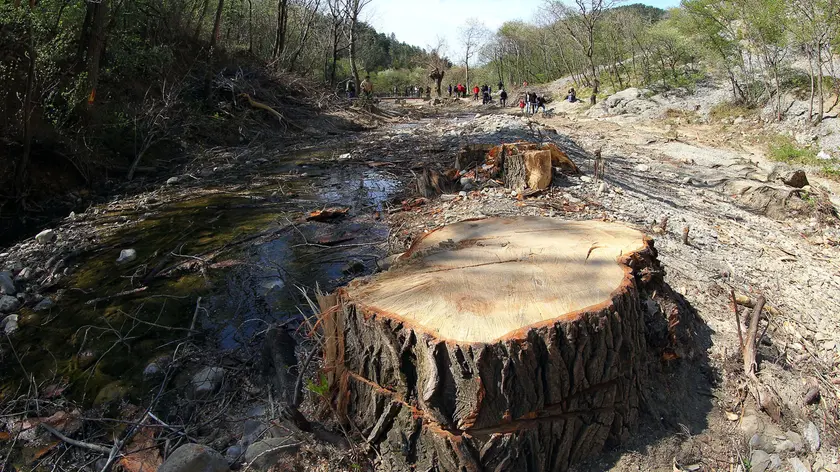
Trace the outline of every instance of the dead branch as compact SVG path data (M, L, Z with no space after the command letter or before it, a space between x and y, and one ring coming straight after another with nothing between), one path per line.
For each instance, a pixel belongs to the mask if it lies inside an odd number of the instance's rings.
M733 294L734 298L736 304L749 308L754 308L757 304L757 300L753 299L748 296L741 294ZM783 316L777 309L770 305L764 304L763 309L769 314L773 316Z
M139 293L146 291L148 287L145 286L134 289L121 292L111 295L94 299L88 301L84 303L87 305L92 305L100 302L107 301L114 299Z
M732 289L730 293L734 313L736 318L737 330L739 338L739 347L743 355L744 345L744 340L740 318L737 300L734 289Z
M690 227L691 226L685 226L683 230L683 238L682 240L684 245L690 245L689 239Z
M756 349L757 333L761 312L766 301L763 296L758 299L754 310L751 316L747 332L746 343L743 350L744 371L747 376L751 378L755 378L756 366Z
M104 454L110 454L112 449L112 448L90 443L75 440L66 436L48 424L41 422L40 426L62 441L70 445Z

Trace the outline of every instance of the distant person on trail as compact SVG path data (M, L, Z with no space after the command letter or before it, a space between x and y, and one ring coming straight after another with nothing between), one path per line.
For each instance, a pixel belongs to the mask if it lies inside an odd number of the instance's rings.
M431 87L427 85L426 90L426 96L429 97L431 96Z
M520 111L524 114L526 113L525 109L526 105L525 100L521 99L520 100L519 105Z
M404 97L408 97L409 95L409 87L407 86L405 86L404 91Z
M492 102L492 99L490 94L488 90L485 90L483 94L483 105L485 105Z
M570 103L574 103L576 100L576 92L574 88L575 87L571 87L568 92L567 99Z
M474 99L474 100L478 100L480 91L480 89L478 85L475 85L473 89Z
M448 86L448 96L451 97L452 97L453 89L453 87L451 83Z
M348 80L346 86L346 90L347 98L350 99L354 98L355 94L355 86L352 79Z
M365 98L371 98L373 93L373 87L369 76L365 76L365 78L360 85L360 88Z
M502 81L500 80L498 84L498 89L500 89L500 90L504 88L504 85Z
M506 101L508 96L506 91L502 88L500 94L500 105L501 107L505 107L506 105Z

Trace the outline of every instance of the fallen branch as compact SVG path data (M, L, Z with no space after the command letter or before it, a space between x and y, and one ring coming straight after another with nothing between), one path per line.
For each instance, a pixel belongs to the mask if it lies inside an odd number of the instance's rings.
M730 293L734 313L736 318L737 330L739 338L739 347L742 353L744 349L744 340L740 318L737 300L734 289L732 289Z
M92 305L100 302L107 301L114 299L139 293L146 291L148 287L145 286L134 289L121 292L116 294L98 298L85 302L86 305Z
M80 441L69 438L48 424L41 422L40 426L62 441L73 446L105 454L111 454L112 448L90 443Z
M758 301L749 297L745 295L739 294L735 294L733 290L734 301L739 305L750 308L753 308L757 305ZM775 308L765 303L763 309L769 314L773 316L782 316L780 312Z

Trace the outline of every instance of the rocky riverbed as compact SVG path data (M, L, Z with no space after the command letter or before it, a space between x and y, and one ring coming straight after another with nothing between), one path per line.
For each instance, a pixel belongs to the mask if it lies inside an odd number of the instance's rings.
M59 221L38 235L0 251L1 368L2 374L0 440L5 464L19 470L57 465L100 470L114 464L131 471L159 467L167 471L250 469L353 470L374 468L376 459L358 433L333 421L320 373L316 289L327 291L384 267L418 237L446 223L490 216L540 215L551 218L615 220L645 231L655 240L670 283L703 321L688 349L655 359L640 436L579 469L585 470L747 470L837 470L839 353L837 309L840 305L840 235L831 187L810 175L795 187L784 183L792 169L773 166L733 142L724 147L703 138L716 132L707 125L684 127L633 113L597 118L566 109L554 117L525 118L502 109L461 102L419 106L437 111L423 119L397 118L373 131L276 150L272 143L211 150L182 171L145 190L131 191ZM555 171L552 187L540 193L516 192L493 180L459 176L457 192L419 199L412 185L421 168L451 169L458 151L468 146L521 140L556 143L583 171L578 175ZM741 370L737 326L729 299L731 289L747 297L765 296L778 315L769 317L760 350L760 378L774 389L785 415L773 419L748 401ZM593 157L599 148L607 164L603 179L593 175Z

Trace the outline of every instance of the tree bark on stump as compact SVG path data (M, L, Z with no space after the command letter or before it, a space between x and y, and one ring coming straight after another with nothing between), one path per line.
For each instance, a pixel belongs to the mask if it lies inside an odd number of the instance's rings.
M625 441L637 423L645 353L644 319L636 279L659 268L653 242L641 233L620 225L600 222L565 222L537 217L467 221L439 229L417 242L390 271L354 282L338 292L334 308L327 310L325 362L336 410L343 420L354 425L381 455L380 470L501 470L544 471L565 470L574 462L601 451L605 445Z

